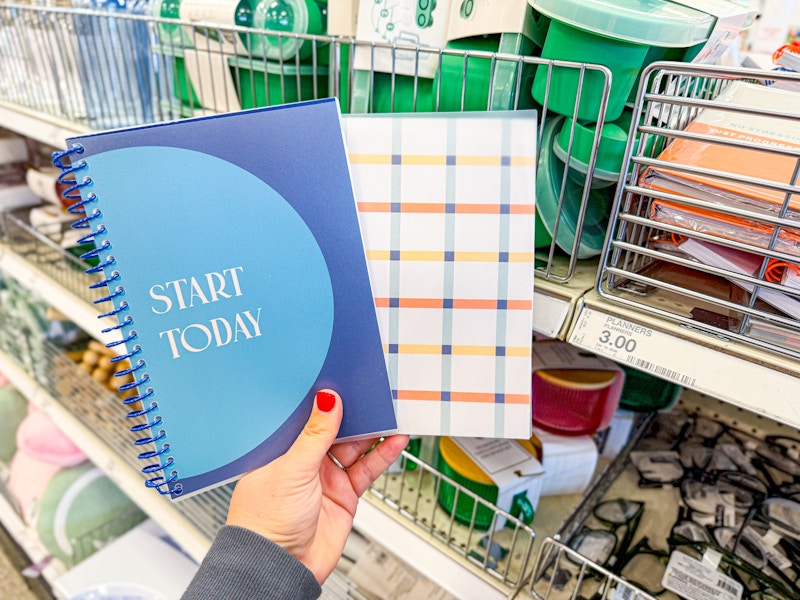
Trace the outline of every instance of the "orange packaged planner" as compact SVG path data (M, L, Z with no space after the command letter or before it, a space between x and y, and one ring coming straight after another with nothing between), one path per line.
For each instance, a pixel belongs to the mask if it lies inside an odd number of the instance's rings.
M800 112L797 108L796 95L767 87L734 81L717 97L719 108L705 108L685 129L686 133L716 138L720 140L675 138L657 158L661 164L646 168L639 180L640 186L655 191L683 196L768 217L779 217L786 202L785 218L800 225L800 192L790 193L775 187L792 185L800 149ZM731 239L737 239L761 247L766 247L774 229L772 225L747 216L731 215L678 202L654 199L651 205L650 218ZM800 232L784 227L780 233L779 246L787 252L800 256ZM733 146L725 142L744 142L753 147ZM790 115L786 118L775 117L774 113ZM712 174L698 170L717 171Z

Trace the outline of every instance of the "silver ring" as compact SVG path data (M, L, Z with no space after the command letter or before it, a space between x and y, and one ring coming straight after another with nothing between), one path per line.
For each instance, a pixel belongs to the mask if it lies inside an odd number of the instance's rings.
M340 469L345 472L347 472L348 471L350 467L345 466L332 454L330 450L327 453L328 458Z

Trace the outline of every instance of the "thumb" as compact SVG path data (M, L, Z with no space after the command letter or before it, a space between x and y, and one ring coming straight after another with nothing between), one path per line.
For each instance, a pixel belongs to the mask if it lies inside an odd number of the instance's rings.
M329 389L324 389L317 392L311 414L304 428L288 452L298 464L318 467L333 443L338 433L342 417L342 404L341 399L337 393Z

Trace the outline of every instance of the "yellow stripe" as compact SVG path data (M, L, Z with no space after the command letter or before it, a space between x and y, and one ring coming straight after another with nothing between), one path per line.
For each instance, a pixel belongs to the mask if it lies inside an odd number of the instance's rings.
M498 262L498 252L456 252L454 257L457 262ZM533 253L513 252L514 253L509 253L508 262L533 262Z
M537 163L535 157L531 156L512 156L510 162L511 166L533 166Z
M388 261L390 258L390 250L369 250L365 252L368 260L377 260Z
M351 164L391 164L392 160L392 154L349 154L349 160Z

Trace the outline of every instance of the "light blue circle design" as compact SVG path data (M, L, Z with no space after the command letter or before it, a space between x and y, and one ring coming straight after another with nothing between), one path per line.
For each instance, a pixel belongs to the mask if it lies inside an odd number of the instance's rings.
M92 156L87 174L93 179L103 218L133 318L172 453L181 478L195 476L223 466L254 449L280 427L307 397L326 359L333 329L333 291L324 255L312 232L291 204L264 181L235 165L205 153L170 147L139 147L113 150ZM224 446L214 441L221 431L236 432Z

